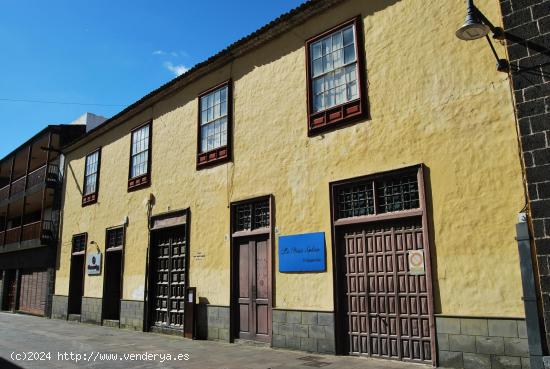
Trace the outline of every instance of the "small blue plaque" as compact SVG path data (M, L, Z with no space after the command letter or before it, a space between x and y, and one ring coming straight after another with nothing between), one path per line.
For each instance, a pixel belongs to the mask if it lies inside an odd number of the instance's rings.
M325 239L324 232L312 233L295 235L279 236L279 272L324 272L326 269L325 244Z

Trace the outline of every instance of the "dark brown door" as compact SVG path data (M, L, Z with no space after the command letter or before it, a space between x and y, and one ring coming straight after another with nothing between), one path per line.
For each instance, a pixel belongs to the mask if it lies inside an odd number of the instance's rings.
M73 255L71 258L71 262L70 281L69 286L68 309L68 314L81 314L81 308L82 300L84 289L84 273L85 255L84 254L80 255Z
M103 319L115 320L119 320L120 316L121 289L122 273L122 251L107 251L105 261L105 270L103 308Z
M251 238L237 238L235 242L238 252L238 334L239 338L270 342L269 323L270 310L269 277L269 254L270 252L268 235Z
M430 324L429 301L427 283L431 283L427 275L410 275L408 268L408 252L412 250L423 250L425 242L422 226L422 218L388 221L348 227L341 231L342 238L340 248L344 252L343 259L345 302L347 314L347 346L349 354L425 362L432 362L431 352L432 342Z
M9 310L14 310L16 302L16 270L7 270L6 273L6 285L7 283L6 291L7 295L5 300L4 309Z
M37 315L44 315L46 302L47 290L48 274L46 270L22 270L21 275L19 299L19 305L18 310L27 313Z
M187 279L187 247L185 226L181 226L164 230L158 230L153 233L151 249L152 253L152 259L150 265L153 268L150 279L152 288L151 293L152 298L151 315L151 325L163 328L177 329L183 331L184 323L185 294Z

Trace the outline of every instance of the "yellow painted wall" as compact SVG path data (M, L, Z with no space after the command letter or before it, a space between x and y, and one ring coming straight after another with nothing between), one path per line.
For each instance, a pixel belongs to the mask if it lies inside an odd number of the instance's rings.
M493 55L485 41L462 42L453 33L463 21L466 6L460 1L443 1L433 5L421 0L379 1L350 0L311 20L176 93L101 137L69 154L64 208L61 259L56 278L56 294L68 294L71 235L85 231L104 248L105 228L120 224L128 217L123 299L142 299L147 245L146 202L151 192L157 198L153 214L190 207L192 216L190 247L190 284L197 287L198 295L213 304L229 305L229 202L273 193L277 209L275 222L280 234L326 231L328 272L307 274L275 274L275 307L294 309L333 310L333 299L328 182L423 163L427 166L433 233L432 257L436 313L484 316L523 316L518 258L514 236L516 213L525 205L508 76L495 70ZM363 17L371 120L311 138L307 138L306 101L305 40L360 13ZM197 94L229 78L234 80L234 162L196 172ZM153 119L152 166L152 187L131 193L126 192L131 127ZM98 146L103 146L99 203L83 208L80 204L85 155ZM101 297L102 276L86 277L85 296ZM501 19L497 0L486 0L476 3L491 20ZM192 257L201 251L206 256L199 260ZM504 48L498 45L498 52L504 56Z

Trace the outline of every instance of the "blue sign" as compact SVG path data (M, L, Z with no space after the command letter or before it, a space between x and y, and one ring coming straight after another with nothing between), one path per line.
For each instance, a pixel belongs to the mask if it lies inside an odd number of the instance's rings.
M325 241L324 232L313 233L296 235L282 236L279 237L279 272L323 272L326 270Z

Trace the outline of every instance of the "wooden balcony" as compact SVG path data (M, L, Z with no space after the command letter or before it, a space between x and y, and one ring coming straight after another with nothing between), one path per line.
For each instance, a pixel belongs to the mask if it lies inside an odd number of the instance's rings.
M46 165L45 165L41 167L28 174L27 187L28 188L30 188L41 183L43 183L46 177L47 167Z
M9 198L9 185L8 185L1 188L0 189L0 202Z
M21 231L21 230L20 226L15 228L9 229L5 231L5 237L4 244L19 243Z
M18 243L26 241L39 240L46 243L55 239L56 234L53 222L49 221L39 221L37 222L25 224L21 227L12 228L0 233L0 246L5 245Z
M9 185L0 188L0 202L7 199L28 189L41 184L46 183L50 185L54 185L61 182L61 178L59 166L55 164L47 164L49 165L44 165L33 171L26 176L21 177L11 183L11 190Z
M22 231L21 241L26 241L40 238L41 224L41 222L35 222L33 223L27 224L23 226Z
M25 181L26 177L24 176L20 178L13 182L12 181L11 187L10 196L23 192L25 189Z

